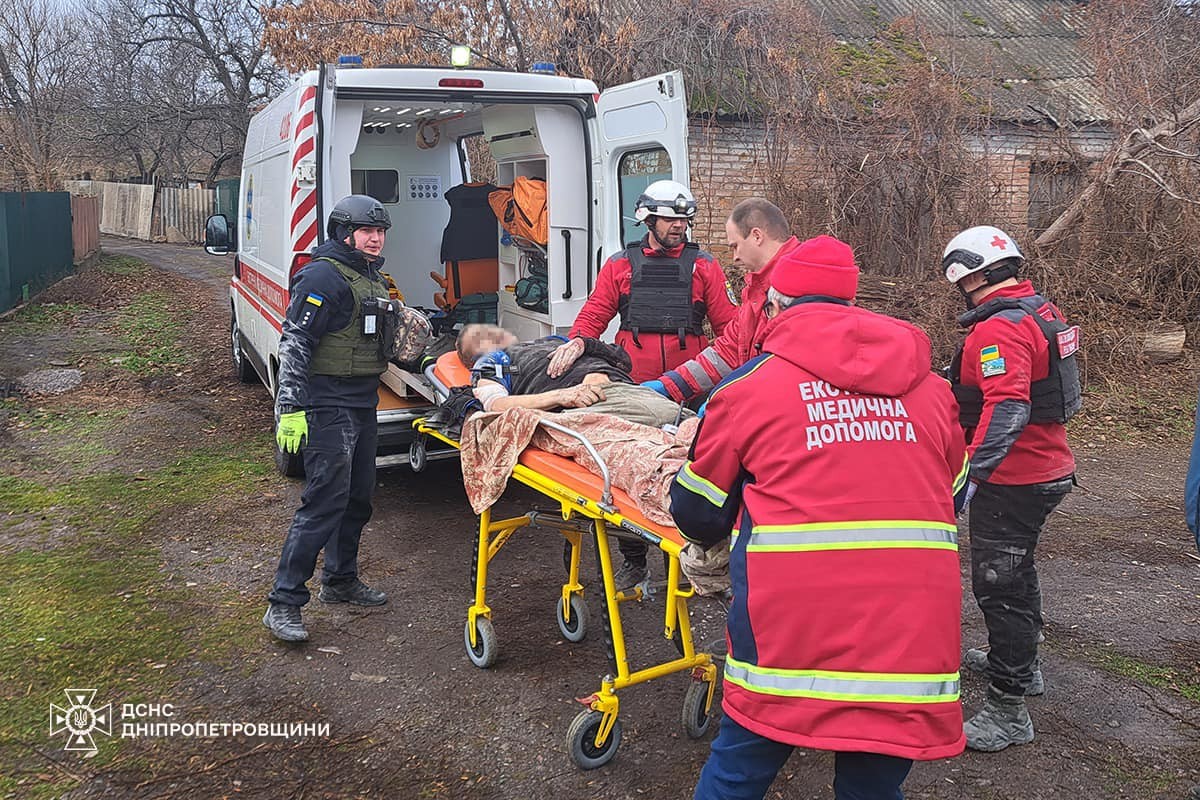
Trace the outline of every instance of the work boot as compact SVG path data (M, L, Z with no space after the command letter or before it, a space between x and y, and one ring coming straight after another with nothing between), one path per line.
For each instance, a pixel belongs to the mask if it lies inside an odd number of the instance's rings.
M378 606L387 602L387 595L383 592L370 587L356 578L351 581L338 584L323 584L317 597L320 601L328 604L345 603L361 606Z
M309 637L308 633L302 621L300 606L281 603L271 602L268 609L263 618L263 623L277 639L287 642L298 642L307 641Z
M987 651L977 648L971 648L966 653L963 662L966 667L977 673L986 674L988 667L988 658ZM1025 692L1025 696L1040 696L1044 694L1045 690L1044 678L1040 667L1040 658L1034 662L1031 683Z
M614 576L614 583L617 591L625 591L647 580L649 576L649 570L645 562L636 562L626 559L621 568Z
M1034 729L1022 696L1003 693L993 686L989 686L984 707L973 717L964 724L967 748L985 752L997 752L1011 745L1030 743L1034 738Z

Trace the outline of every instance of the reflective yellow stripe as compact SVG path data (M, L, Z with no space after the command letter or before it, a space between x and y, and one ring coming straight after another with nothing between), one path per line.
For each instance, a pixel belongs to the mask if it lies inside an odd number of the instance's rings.
M683 487L701 496L715 506L719 508L724 505L728 497L727 493L723 491L709 481L696 474L691 467L692 462L688 461L677 474L676 481Z
M762 667L742 662L730 656L726 658L725 679L749 691L777 696L800 697L836 701L866 703L934 703L957 702L960 694L960 677L958 672L937 674L869 673L814 670L788 670Z
M968 480L970 463L968 457L964 454L964 459L963 466L960 472L955 478L952 485L952 494L957 494L966 484Z
M793 525L762 525L753 527L746 551L812 551L866 549L932 549L957 550L957 527L951 524L930 521L908 520L880 520L831 523L812 523Z

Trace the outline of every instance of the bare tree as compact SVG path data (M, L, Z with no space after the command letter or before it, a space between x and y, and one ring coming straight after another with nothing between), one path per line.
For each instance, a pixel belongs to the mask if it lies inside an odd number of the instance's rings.
M46 0L34 0L24 4L13 4L0 18L0 137L4 146L4 158L11 171L15 188L45 190L54 188L62 171L70 166L72 130L83 89L84 63L79 37L80 21L69 13L54 7Z
M1108 103L1113 124L1124 133L1087 187L1035 241L1039 248L1050 248L1064 240L1102 193L1128 175L1138 185L1182 203L1200 204L1200 143L1196 134L1200 115L1200 22L1190 5L1166 0L1113 0L1096 6L1092 12L1089 37L1099 85Z

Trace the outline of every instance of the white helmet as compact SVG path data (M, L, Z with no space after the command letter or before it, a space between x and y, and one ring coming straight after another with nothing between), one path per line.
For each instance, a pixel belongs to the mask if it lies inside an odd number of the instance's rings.
M636 201L634 214L637 222L643 222L650 216L669 218L693 219L696 212L696 201L690 191L680 183L670 180L661 180L650 184Z
M1017 259L1008 270L1002 270L1003 275L989 274L989 283L1016 276L1016 269L1025 259L1013 239L1003 231L993 226L977 226L965 230L953 237L944 250L942 266L948 281L956 284L966 276L986 269L993 264L1008 259Z

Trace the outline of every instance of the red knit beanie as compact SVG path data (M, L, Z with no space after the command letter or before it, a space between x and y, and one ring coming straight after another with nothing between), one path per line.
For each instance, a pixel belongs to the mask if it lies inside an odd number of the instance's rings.
M822 235L805 241L782 258L772 270L771 285L777 292L790 297L821 295L851 301L855 297L859 272L852 249L842 241L827 235Z

